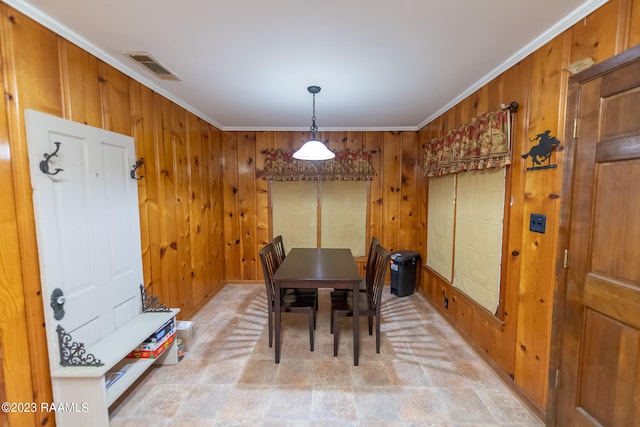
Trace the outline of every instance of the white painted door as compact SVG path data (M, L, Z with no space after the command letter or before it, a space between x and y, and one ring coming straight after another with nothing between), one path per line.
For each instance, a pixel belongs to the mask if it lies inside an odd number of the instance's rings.
M129 174L136 159L133 138L34 111L26 110L25 115L42 287L50 364L52 368L59 366L60 356L56 329L59 324L77 342L84 343L87 348L141 311L140 285L143 280L142 272L137 183ZM51 303L51 296L56 288L64 293L64 316L57 321ZM55 173L57 169L63 169L54 175L45 174L39 166L45 155L56 151L59 142L58 152L49 159L49 173Z

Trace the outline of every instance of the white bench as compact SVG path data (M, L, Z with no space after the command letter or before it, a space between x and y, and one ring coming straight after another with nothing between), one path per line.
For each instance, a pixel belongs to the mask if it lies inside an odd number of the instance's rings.
M178 313L180 309L172 309L168 312L145 312L141 313L90 347L86 348L86 353L94 356L102 362L103 366L59 366L51 371L53 392L56 397L56 405L62 407L62 411L56 410L56 423L62 427L109 426L109 408L153 363L166 364L176 364L178 359L175 340L158 359L144 358L126 358L128 354ZM107 388L104 381L107 372L122 371L123 375Z

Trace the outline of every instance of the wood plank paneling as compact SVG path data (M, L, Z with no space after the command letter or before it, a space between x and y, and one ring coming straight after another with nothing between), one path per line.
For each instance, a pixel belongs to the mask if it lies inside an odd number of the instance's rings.
M590 57L597 63L602 61L622 51L624 36L618 32L621 21L618 14L622 3L626 0L610 0L583 20L572 27L573 39L571 50L570 64L585 58Z
M187 317L225 284L221 195L222 181L221 167L222 149L219 131L143 86L4 4L0 4L0 43L3 67L2 76L5 98L0 119L0 153L0 171L3 202L0 208L0 290L0 341L7 400L17 402L52 402L43 313L43 300L40 294L40 277L23 114L24 107L135 137L137 155L145 158L145 165L140 172L146 176L139 184L143 270L145 283L165 305L182 308L181 317ZM8 414L10 425L52 425L54 420L49 412ZM191 250L192 227L203 232L205 244L197 240L197 253ZM199 215L193 214L191 199L195 190L201 198L195 197ZM203 277L202 281L192 280L194 267ZM203 154L205 164L194 158ZM186 122L193 133L186 134Z
M102 111L102 128L126 135L132 135L132 128L129 93L129 78L122 73L111 66L103 62L98 63L99 82Z
M134 136L138 155L145 157L144 180L139 183L142 249L145 283L164 304L183 308L182 317L188 317L229 280L261 280L255 259L257 248L270 238L268 183L258 178L263 165L260 151L266 147L287 149L300 147L310 132L223 132L206 123L2 3L0 23L6 122L0 121L0 151L8 147L10 159L0 158L1 193L15 200L15 206L5 202L0 209L1 242L0 302L9 294L14 306L2 316L11 315L11 332L0 332L8 399L15 395L15 401L51 400L45 338L42 328L43 313L22 108L28 108ZM513 376L515 386L541 411L545 408L549 357L550 306L554 288L558 205L559 171L524 173L525 163L519 156L530 144L527 139L548 128L556 135L562 135L566 65L590 55L598 63L627 47L640 43L640 0L613 0L428 124L421 132L319 132L333 149L363 146L377 150L373 157L376 178L370 183L368 235L378 237L388 249L414 249L425 255L428 181L421 177L423 143L504 102L517 101L522 105L516 119L511 184L512 201L507 251L520 253L507 259L504 322L490 320L441 279L424 269L419 288L442 314L466 334L467 339L492 360L505 376ZM529 213L547 213L547 235L531 237L526 224ZM47 414L36 414L9 421L20 426L46 422ZM448 310L442 307L445 295L451 300ZM562 152L555 153L554 162L562 161Z
M399 209L399 225L398 241L396 248L402 250L417 250L418 245L417 242L419 237L416 232L418 219L417 213L419 206L417 202L418 198L418 181L423 179L421 172L418 168L417 153L418 153L417 132L403 132L401 144L401 167L399 187L400 188Z
M269 242L271 238L276 236L270 236L270 212L269 208L270 204L269 193L269 182L263 177L264 163L264 156L260 153L266 149L272 149L274 144L274 133L269 131L267 132L257 132L256 137L256 154L255 158L256 190L256 240L258 247L256 251ZM262 268L258 268L257 277L258 280L263 280Z
M144 285L146 288L150 284L146 281L151 279L151 259L149 217L149 205L148 188L147 183L154 180L145 174L149 166L147 163L143 168L138 169L138 177L144 177L138 181L138 193L140 220L140 232L142 259L143 277L146 279ZM145 125L142 113L141 85L131 80L129 93L130 93L132 119L133 127L133 137L138 142L136 146L136 159L144 159L148 162L150 156L153 162L153 146L150 147L145 141L150 138L153 143L153 133L150 136L145 133Z
M550 361L551 308L555 287L559 206L562 151L555 152L551 161L560 165L555 171L523 172L528 165L519 157L531 144L528 139L549 128L554 136L563 135L564 111L568 64L588 56L599 62L624 49L636 39L638 31L631 22L637 20L638 0L615 0L608 3L486 85L425 127L424 131L427 138L439 135L483 109L491 109L496 102L518 101L521 107L517 115L514 130L513 162L511 166L511 205L506 250L509 255L505 280L504 322L476 328L478 310L473 310L473 326L470 340L479 351L488 351L491 358L504 372L512 377L518 387L542 414L547 404L548 379L546 374ZM459 297L456 304L447 309L442 308L441 296L429 281L441 282L425 269L428 297L460 331L467 333L467 309L461 307ZM543 213L547 215L547 234L535 236L527 230L529 213ZM443 282L445 293L451 293L450 285Z
M95 102L100 98L100 92L98 62L97 58L73 44L63 39L59 39L62 74L62 81L65 111L64 118L96 127L102 127L102 116L100 104Z
M640 44L640 2L633 0L631 2L631 6L629 22L629 28L628 47L632 47Z
M497 316L503 320L503 324L498 327L494 327L491 333L492 337L488 354L507 375L513 377L515 358L513 345L516 336L517 314L519 295L518 285L520 276L521 265L523 218L525 166L521 155L525 152L528 139L528 118L532 65L531 56L521 61L501 75L504 103L515 101L519 103L519 109L513 120L512 139L512 162L508 172L510 193L508 194L509 214L508 222L505 228L507 242L506 249L507 254L506 269L501 286L504 288L503 305L499 307L503 312Z
M402 134L399 132L383 132L383 155L381 169L383 209L382 233L380 239L382 245L390 251L401 250L399 240L400 220L400 201L401 199L400 188L402 157Z
M526 172L524 186L523 227L523 239L521 259L520 296L518 311L517 344L514 371L515 381L542 406L546 403L547 383L546 379L540 379L539 372L548 372L549 337L551 320L555 270L554 260L556 255L557 233L551 232L543 234L530 232L528 228L530 214L545 214L547 218L547 230L553 230L557 228L556 220L558 212L562 161L561 149L551 155L551 164L558 164L558 169ZM531 92L539 95L532 99L529 108L529 119L528 140L549 129L554 136L563 134L564 117L557 113L563 100L559 99L567 80L561 70L566 67L564 49L565 44L563 38L556 38L532 55L532 73ZM526 141L524 145L525 153L534 143ZM549 266L546 268L539 268L535 266Z
M206 241L203 231L207 215L206 206L204 197L205 183L203 176L203 170L201 162L202 154L202 137L200 121L195 115L187 112L186 121L186 132L188 152L188 182L189 242L188 274L191 278L189 298L192 306L204 300L206 293L204 284L206 259Z
M35 22L1 3L2 47L3 69L6 127L2 139L9 149L4 157L5 167L12 172L13 180L2 181L2 194L15 198L15 213L4 220L17 225L17 245L13 246L13 252L7 259L5 276L12 279L7 289L13 301L9 311L2 314L2 324L9 326L2 334L3 343L5 380L7 385L7 398L15 402L52 401L48 361L46 340L44 322L43 300L41 293L39 264L32 199L32 194L24 122L24 109L32 109L58 116L62 115L62 95L57 36ZM34 414L22 413L9 413L9 420L12 425L22 425L45 424L50 417L47 413L38 412ZM5 228L9 242L15 238L10 228ZM4 187L12 184L13 188L5 191Z
M31 367L29 363L23 363L25 354L29 356L29 341L22 276L20 253L15 250L20 244L13 186L13 177L10 159L6 154L11 152L6 104L3 102L0 106L0 154L0 172L0 180L2 184L2 203L0 203L0 365L0 392L2 401L17 402L28 401L34 393L31 382ZM36 423L35 414L14 414L3 411L0 417L2 425L10 422L15 425L24 422L26 426ZM2 12L1 17L7 17Z
M225 259L230 260L238 260L242 259L241 232L238 198L238 177L237 164L238 160L237 153L237 134L232 132L223 132L223 195L224 217ZM225 265L227 280L242 280L241 267L241 262L226 262Z
M189 185L190 168L189 157L189 149L186 132L186 110L171 102L170 114L172 143L174 152L174 162L173 160L175 183L175 219L174 224L176 228L175 233L177 238L176 243L178 275L176 284L179 306L182 310L187 310L192 306L191 295L191 274L190 219L189 203L191 196Z
M257 252L259 248L256 237L257 231L257 203L255 159L260 153L256 149L256 139L255 132L240 132L237 137L237 159L238 191L237 202L241 233L241 249L242 255L240 259L241 267L241 280L256 280L258 276L258 257Z
M382 160L384 155L382 147L383 145L382 132L367 132L365 135L365 147L376 152L372 156L372 164L374 171L374 180L369 183L369 201L368 207L369 215L368 234L370 238L375 237L382 240L383 214L383 207L384 205L382 183ZM381 240L381 244L388 249L388 243Z
M222 132L212 126L207 125L208 142L207 145L208 150L207 155L208 161L206 162L207 172L207 179L211 187L210 195L208 201L211 213L211 224L209 230L209 245L208 254L211 259L211 269L207 276L210 283L209 285L210 293L208 297L212 296L222 288L225 282L224 255L225 257L224 244L225 240L224 231L223 183L223 174L222 161L223 157L222 140Z

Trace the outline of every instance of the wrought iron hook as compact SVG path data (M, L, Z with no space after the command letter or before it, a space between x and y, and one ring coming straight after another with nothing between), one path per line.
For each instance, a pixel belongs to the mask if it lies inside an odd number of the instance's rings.
M142 175L138 177L137 178L136 173L137 169L138 169L144 165L144 158L141 157L132 167L133 168L130 172L130 177L135 180L140 180L145 177Z
M54 142L56 148L54 152L50 154L44 153L44 160L41 161L39 165L41 171L48 175L55 175L64 170L60 168L56 168L54 172L50 172L49 167L49 161L52 157L56 156L60 148L61 142Z

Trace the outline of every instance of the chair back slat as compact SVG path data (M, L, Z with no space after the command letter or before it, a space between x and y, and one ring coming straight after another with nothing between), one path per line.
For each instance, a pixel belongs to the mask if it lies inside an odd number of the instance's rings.
M267 298L273 307L275 301L275 292L273 280L273 277L279 265L275 248L273 243L269 243L259 251L259 255L263 270L263 272L267 294Z
M374 280L374 274L373 269L374 261L376 254L376 247L380 246L380 241L376 237L372 237L370 244L365 271L365 283L367 292L370 292L373 286Z
M372 263L372 273L373 277L371 290L368 292L369 302L372 308L379 310L388 266L390 262L390 252L381 246L379 245L375 247L374 259Z
M278 235L273 239L271 243L273 244L275 250L277 262L279 266L285 258L286 256L285 248L284 247L282 235Z

